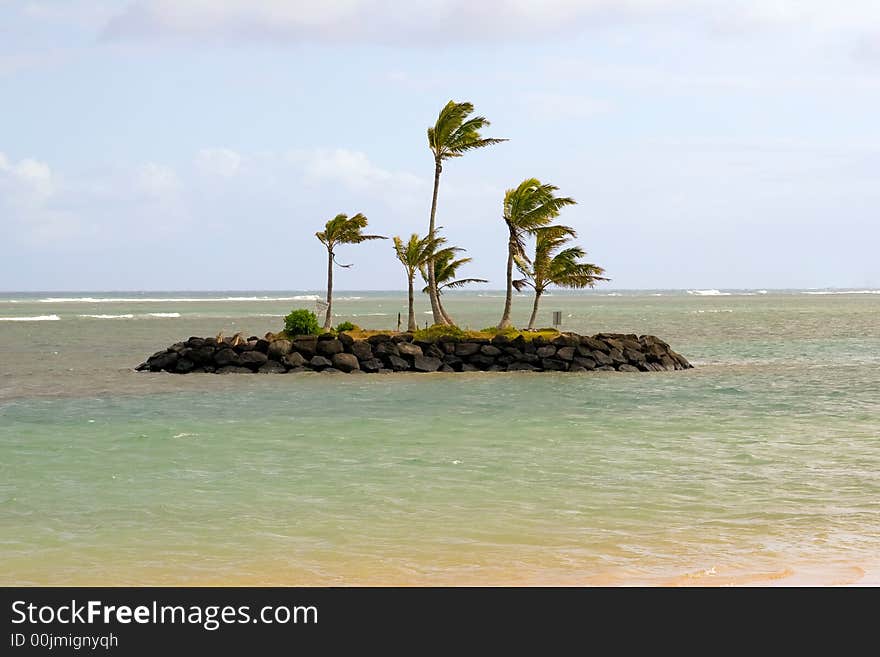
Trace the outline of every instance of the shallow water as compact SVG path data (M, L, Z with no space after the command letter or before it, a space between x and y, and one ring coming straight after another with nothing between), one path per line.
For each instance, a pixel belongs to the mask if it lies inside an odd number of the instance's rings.
M698 366L688 372L642 373L331 376L321 374L229 376L132 373L131 368L159 348L190 335L277 330L289 307L310 304L308 292L266 293L169 293L0 295L0 318L59 317L0 323L0 583L67 584L577 584L880 583L880 295L788 292L713 294L649 291L618 296L558 294L545 298L543 318L561 309L567 330L656 333ZM398 293L342 293L336 313L367 328L393 327L406 299ZM460 324L480 329L497 321L503 300L494 292L449 297L448 307ZM515 322L523 322L531 308L528 298L517 298Z

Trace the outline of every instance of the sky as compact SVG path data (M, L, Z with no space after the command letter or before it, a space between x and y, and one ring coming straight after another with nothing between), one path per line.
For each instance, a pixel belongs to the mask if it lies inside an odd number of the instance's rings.
M492 124L483 134L510 140L447 162L442 174L437 221L451 243L463 247L474 260L461 274L489 279L491 289L503 288L507 238L501 210L504 191L530 176L555 185L579 204L564 210L558 221L574 227L590 261L605 267L613 288L880 288L880 4L874 0L552 0L312 1L282 0L0 0L0 290L318 290L326 284L326 253L313 234L338 213L365 213L372 233L404 236L427 230L434 167L425 132L447 100L470 101ZM339 248L339 259L354 267L336 271L336 289L405 289L406 278L388 240Z

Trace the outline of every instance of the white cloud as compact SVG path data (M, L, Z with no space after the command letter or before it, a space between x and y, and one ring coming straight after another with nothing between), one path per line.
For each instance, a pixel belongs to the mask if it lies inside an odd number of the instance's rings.
M181 186L180 181L175 171L169 167L153 163L148 163L141 166L135 176L135 189L148 196L159 198L166 198L177 193Z
M0 153L0 181L3 185L0 189L5 189L12 192L20 199L26 198L32 201L47 198L53 193L53 182L51 168L45 163L29 158L23 159L16 163L10 162L4 153Z
M242 157L236 152L230 149L224 148L210 148L200 150L197 154L195 160L195 166L200 173L207 176L216 176L224 178L229 178L234 176L240 172L242 165Z
M168 37L315 42L393 43L415 45L516 40L524 36L534 39L565 33L576 33L592 27L655 21L687 24L695 22L715 30L730 31L794 26L815 31L859 31L880 19L880 7L875 0L849 0L843 4L819 0L732 0L726 4L713 0L521 0L414 0L404 3L397 0L326 0L318 3L308 0L136 0L106 24L104 36L111 39Z
M291 151L288 155L288 159L302 170L307 180L312 183L337 183L352 191L368 191L388 194L405 190L416 190L423 186L424 181L412 173L386 170L371 162L365 153L341 148L334 149L317 149L305 151Z

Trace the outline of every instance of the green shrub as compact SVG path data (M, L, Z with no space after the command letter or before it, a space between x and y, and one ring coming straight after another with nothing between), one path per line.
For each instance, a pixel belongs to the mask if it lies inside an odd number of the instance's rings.
M436 324L428 328L416 331L413 335L415 340L425 342L434 342L441 339L450 338L462 340L466 338L467 334L458 327L445 325Z
M339 324L336 328L337 332L349 331L353 331L360 330L360 327L353 323L348 321L346 321Z
M288 336L303 335L314 335L320 333L320 327L316 315L312 312L306 309L295 309L285 317L285 332Z

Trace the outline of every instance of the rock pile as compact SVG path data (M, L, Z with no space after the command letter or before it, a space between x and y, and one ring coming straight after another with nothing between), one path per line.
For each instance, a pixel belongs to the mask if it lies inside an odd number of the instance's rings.
M549 340L539 335L528 341L521 335L515 338L499 335L492 338L441 338L432 342L417 341L411 333L373 335L363 340L357 340L344 333L270 340L254 337L243 340L192 337L154 354L138 367L139 371L163 371L175 373L277 373L315 371L333 373L553 371L566 372L607 371L638 372L683 370L693 367L684 357L672 350L665 341L650 335L601 333L590 337L567 333Z

